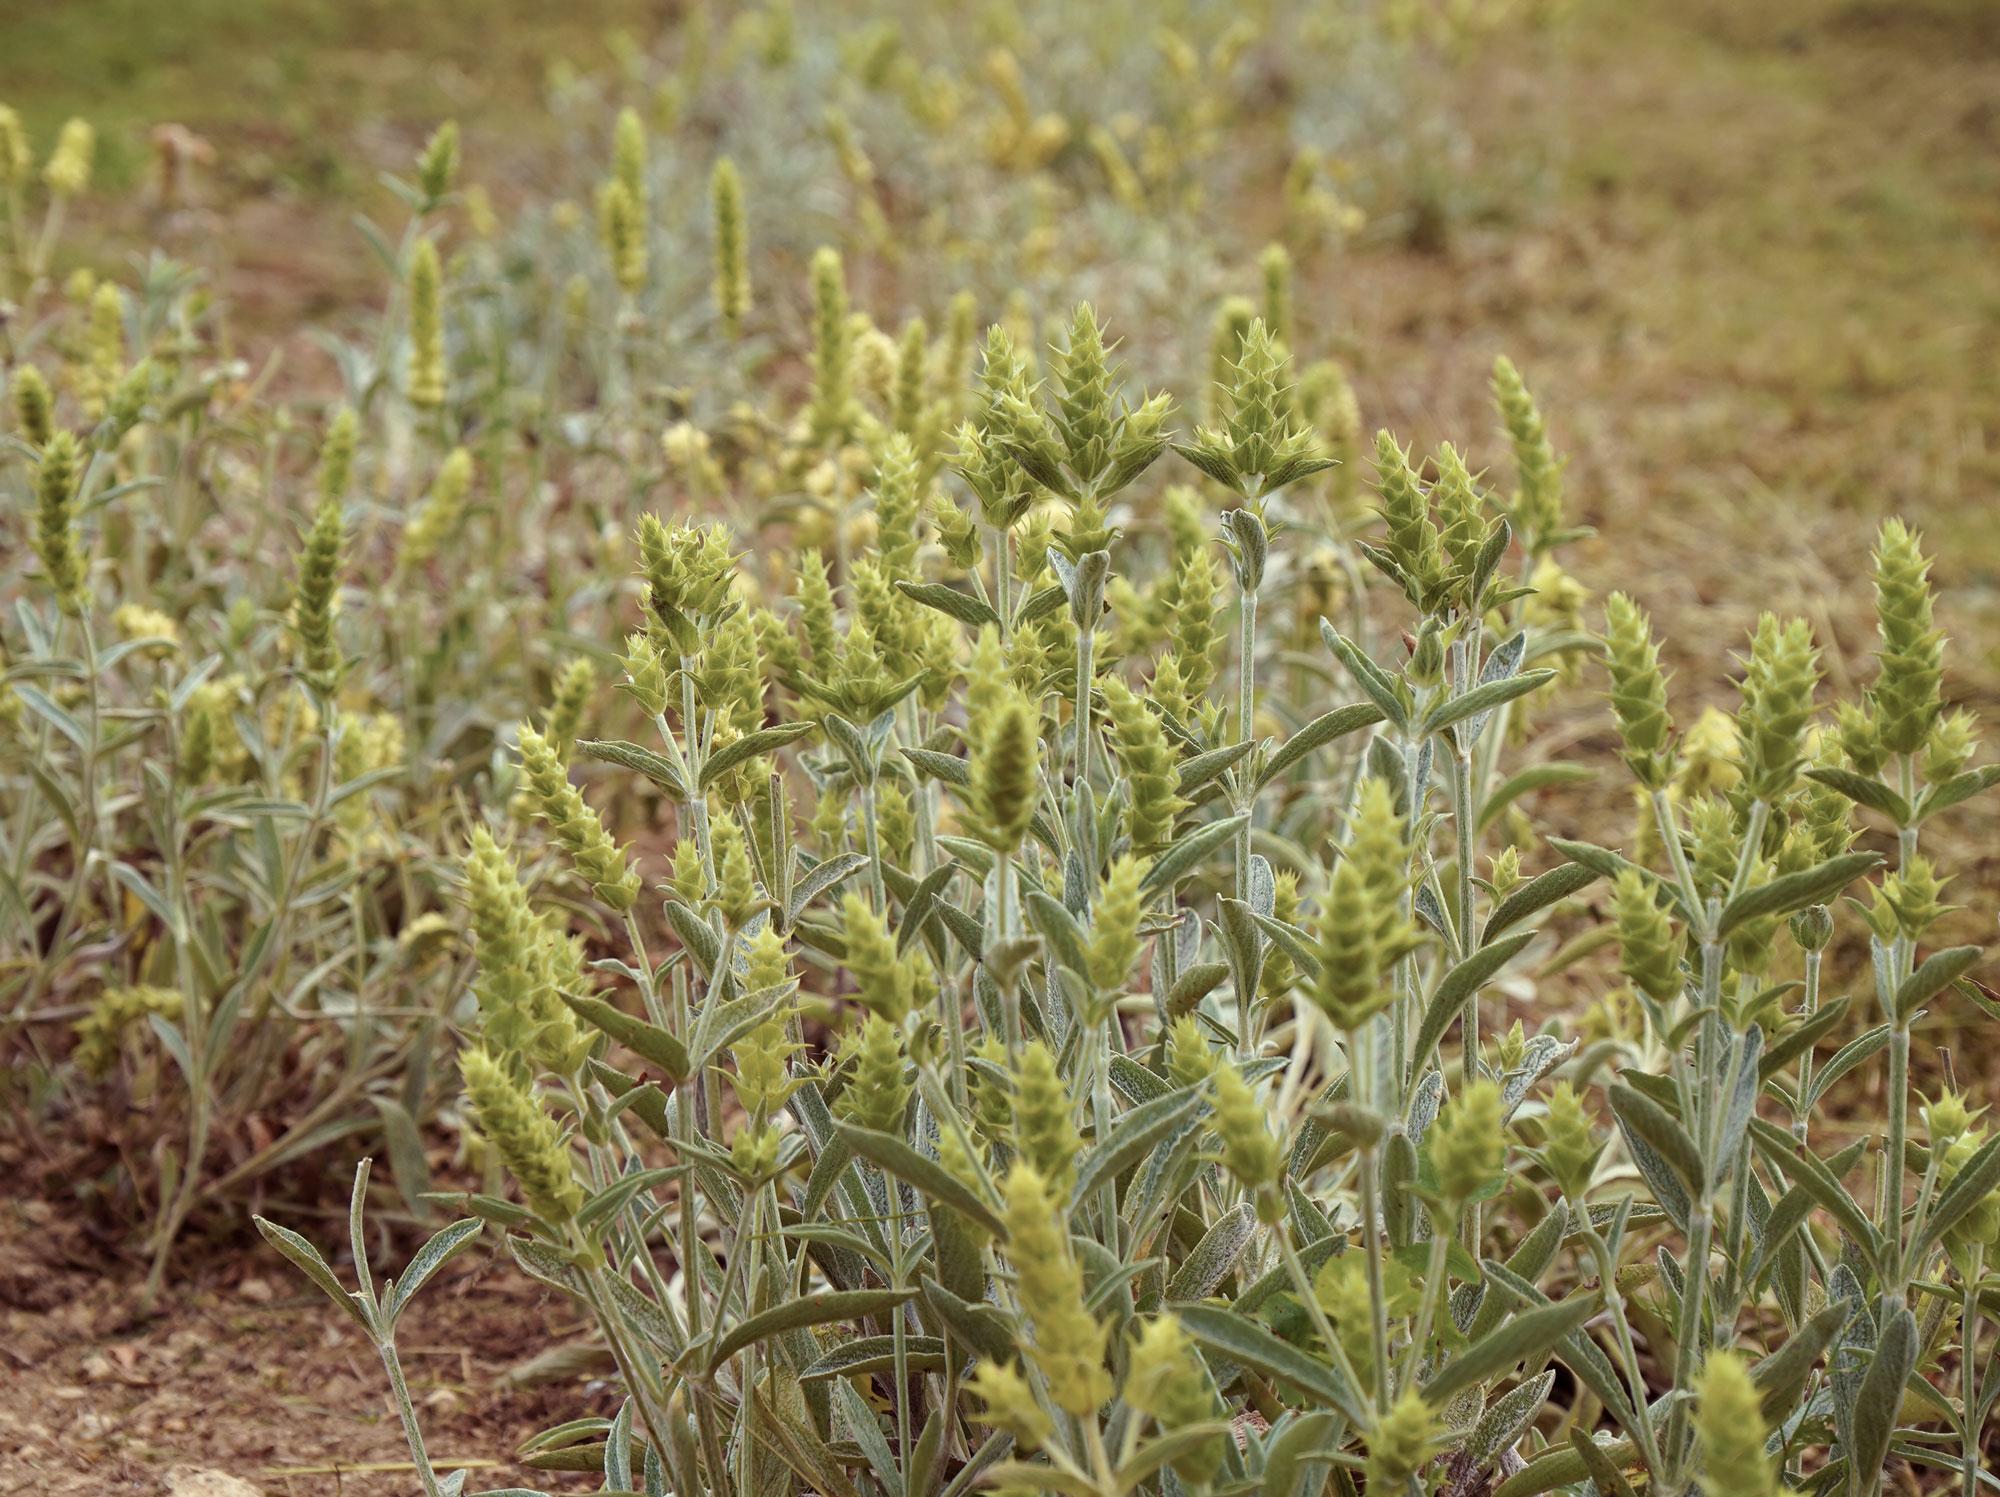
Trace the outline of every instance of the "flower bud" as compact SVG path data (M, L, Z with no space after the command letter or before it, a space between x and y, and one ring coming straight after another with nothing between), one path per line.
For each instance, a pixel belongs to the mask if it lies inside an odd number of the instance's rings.
M1083 1275L1068 1239L1067 1216L1060 1197L1030 1163L1017 1162L1005 1180L1003 1218L1007 1231L1007 1256L1015 1272L1015 1292L1034 1335L1029 1352L1041 1371L1055 1406L1078 1417L1092 1417L1112 1393L1103 1360L1109 1327L1093 1318L1085 1305Z
M518 1180L529 1205L547 1224L560 1225L570 1221L582 1207L584 1197L574 1178L569 1151L555 1122L541 1109L530 1086L482 1048L464 1050L459 1059L469 1104L481 1132L496 1148L511 1174Z
M1695 1433L1703 1471L1702 1488L1711 1497L1770 1497L1781 1489L1765 1449L1769 1431L1761 1410L1761 1396L1742 1357L1732 1350L1718 1349L1711 1352L1696 1385Z
M1472 1084L1443 1109L1425 1140L1441 1193L1449 1203L1461 1204L1479 1195L1499 1177L1505 1161L1506 1144L1501 1093L1494 1082L1483 1079Z
M1444 1433L1436 1414L1415 1387L1409 1387L1367 1432L1366 1490L1376 1497L1397 1497L1426 1466L1435 1453Z
M1880 638L1879 671L1869 699L1885 748L1892 753L1916 753L1924 747L1941 710L1943 634L1933 623L1933 595L1929 579L1930 560L1923 555L1917 537L1898 520L1884 522L1874 554L1876 602Z
M1681 964L1685 940L1658 899L1654 885L1636 869L1620 871L1613 888L1613 910L1621 951L1621 971L1635 987L1663 1003L1678 995L1684 982Z

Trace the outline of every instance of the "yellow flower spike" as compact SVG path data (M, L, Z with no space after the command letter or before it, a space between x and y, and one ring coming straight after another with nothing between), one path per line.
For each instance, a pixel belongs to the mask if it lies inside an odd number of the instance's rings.
M1055 1406L1079 1418L1093 1417L1113 1391L1103 1362L1109 1327L1093 1318L1084 1304L1083 1275L1069 1242L1064 1205L1043 1176L1031 1164L1016 1162L1005 1181L1003 1219L1008 1235L1007 1255L1015 1273L1015 1293L1033 1331L1029 1354L1041 1371Z
M733 160L725 156L717 161L711 180L711 199L714 227L715 280L712 293L725 331L731 338L739 337L751 304L751 289L748 261L748 237L741 179Z
M481 1133L491 1142L521 1187L530 1207L548 1224L559 1226L570 1221L583 1206L583 1194L574 1177L569 1148L556 1125L539 1104L530 1086L483 1049L475 1048L461 1053L460 1064L468 1101Z
M406 393L413 406L431 411L443 405L446 394L446 364L443 318L443 274L436 245L430 238L420 238L411 253L407 282L409 329L409 348Z
M74 197L86 191L90 185L96 148L95 129L82 118L72 118L61 127L56 144L44 168L43 180L50 192L58 197Z

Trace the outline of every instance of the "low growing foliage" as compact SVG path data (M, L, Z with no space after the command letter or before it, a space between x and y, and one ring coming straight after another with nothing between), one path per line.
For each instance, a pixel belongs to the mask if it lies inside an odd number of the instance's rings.
M1946 691L1923 543L1891 521L1873 553L1881 651L1864 689L1832 702L1808 623L1765 616L1738 661L1734 714L1677 709L1643 600L1615 595L1587 619L1560 456L1520 371L1492 370L1498 440L1420 453L1388 431L1367 443L1344 371L1293 357L1310 321L1279 245L1217 317L1129 351L1088 301L1046 329L957 295L883 328L841 248L766 257L757 238L783 212L749 159L664 163L645 116L628 108L608 131L591 213L553 214L541 264L461 230L458 135L441 129L396 190L408 211L399 243L370 226L393 298L368 340L334 341L344 398L303 421L215 348L206 296L182 267L156 260L137 286L48 280L61 205L89 187L89 131L67 130L39 179L9 165L11 270L38 313L7 346L13 609L4 631L9 1012L48 1087L171 1099L137 1180L158 1286L189 1220L285 1163L357 1135L379 1141L407 1209L462 1214L379 1288L366 1262L366 1168L352 1193L353 1292L305 1237L257 1222L379 1352L424 1492L458 1497L465 1474L437 1475L395 1350L396 1319L429 1277L478 1237L578 1307L617 1364L616 1407L530 1441L528 1468L597 1474L612 1493L1389 1493L1876 1492L1888 1476L1982 1486L2000 1250L2000 1143L1957 1091L1916 1094L1911 1055L1928 1012L1999 1013L1936 927L1972 890L1932 863L1925 829L1999 780ZM1620 851L1534 825L1537 792L1582 776L1535 733L1558 693L1596 696L1642 814ZM1136 151L1107 123L1079 135L1114 209L1199 192L1225 103L1191 82ZM1034 177L1066 148L1010 50L988 55L980 169ZM947 132L955 84L861 32L846 65ZM424 1129L455 1131L473 1189L440 1189L425 1163ZM849 188L870 181L863 145L829 119ZM1821 1120L1878 1072L1881 1115ZM693 326L709 364L669 370L676 328ZM746 36L782 69L784 8ZM1158 45L1192 79L1214 70L1171 32ZM707 207L698 254L659 227ZM271 1112L283 1130L239 1145L242 1120Z

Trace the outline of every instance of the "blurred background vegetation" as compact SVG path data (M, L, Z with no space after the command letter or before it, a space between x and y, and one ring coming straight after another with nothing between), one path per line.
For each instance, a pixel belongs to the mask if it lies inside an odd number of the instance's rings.
M1645 585L1723 610L1715 637L1732 638L1755 607L1822 598L1833 583L1818 548L1845 549L1867 517L1903 508L1934 533L1949 583L1982 619L2000 548L1990 516L2000 391L2000 12L1984 0L1693 0L1666 7L1588 1L1559 8L1446 6L1487 21L1466 45L1436 48L1405 96L1394 134L1430 145L1420 162L1378 140L1352 142L1349 165L1380 147L1355 195L1370 217L1337 255L1303 267L1300 315L1336 325L1370 424L1389 423L1421 443L1477 414L1479 367L1508 348L1565 418L1580 493L1644 546ZM0 88L41 141L77 112L100 126L100 170L113 182L144 179L158 124L182 124L215 152L186 249L211 258L245 335L273 335L382 293L348 215L385 202L377 172L401 164L440 117L465 126L469 167L500 201L541 188L568 121L550 102L573 78L612 75L676 37L683 8L656 0L462 0L450 5L363 0L73 0L8 16ZM105 259L152 235L131 194L93 224ZM953 23L976 49L982 23L971 11Z

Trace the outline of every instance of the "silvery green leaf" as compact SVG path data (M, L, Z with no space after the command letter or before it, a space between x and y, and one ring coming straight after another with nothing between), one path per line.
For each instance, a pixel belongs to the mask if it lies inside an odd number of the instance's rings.
M1974 966L1983 954L1980 947L1968 945L1948 948L1932 953L1902 983L1895 994L1894 1013L1906 1024L1925 1001L1954 983Z
M1420 1061L1430 1056L1441 1042L1452 1021L1462 1013L1466 1001L1534 939L1537 931L1527 931L1499 940L1491 940L1455 966L1441 978L1426 1008L1413 1053Z
M1424 1386L1424 1396L1434 1408L1462 1391L1488 1383L1518 1363L1540 1360L1598 1311L1599 1296L1571 1293L1553 1305L1541 1305L1520 1313L1448 1361Z
M715 1343L708 1355L707 1366L714 1371L740 1351L781 1332L881 1314L899 1308L915 1296L917 1290L892 1288L827 1292L781 1302L736 1324Z
M1342 1445L1348 1428L1343 1416L1325 1410L1304 1413L1288 1412L1273 1427L1263 1446L1263 1465L1257 1490L1269 1497L1302 1497L1309 1474L1330 1461Z
M1384 720L1383 709L1373 701L1334 709L1308 722L1283 743L1264 766L1256 784L1259 789L1275 781L1315 751L1348 734Z
M1326 619L1322 618L1320 624L1322 638L1327 647L1347 669L1357 685L1381 711L1385 719L1401 733L1409 729L1408 714L1399 683L1385 673L1355 645L1340 634Z
M919 603L975 628L992 625L997 627L1001 621L990 605L978 597L942 583L918 582L899 578L894 584L904 595Z
M1109 554L1101 550L1087 553L1078 560L1073 575L1066 580L1072 618L1079 630L1088 633L1095 630L1104 610L1104 594L1110 571Z
M1881 1255L1881 1238L1878 1231L1824 1162L1783 1131L1753 1118L1749 1132L1761 1155L1795 1184L1807 1190L1824 1209L1835 1218L1852 1242L1872 1261Z
M1229 965L1222 962L1194 963L1179 973L1166 997L1166 1009L1169 1015L1176 1016L1189 1012L1209 993L1229 975Z
M1601 1445L1589 1432L1573 1426L1569 1431L1568 1446L1593 1484L1598 1497L1635 1497L1635 1493L1621 1466L1636 1452L1630 1441L1620 1446Z
M1136 1106L1117 1119L1107 1137L1083 1155L1071 1194L1072 1210L1091 1198L1102 1184L1115 1179L1164 1139L1173 1135L1190 1119L1206 1114L1210 1106L1200 1088L1187 1088Z
M1898 826L1909 825L1913 820L1912 809L1897 792L1873 777L1836 767L1812 767L1805 770L1806 778L1828 786L1858 804L1882 813Z
M1630 1086L1615 1083L1608 1091L1612 1109L1631 1153L1654 1193L1655 1199L1681 1225L1687 1221L1692 1197L1701 1191L1704 1172L1698 1150L1679 1122L1656 1103Z
M1067 600L1065 589L1060 584L1051 584L1027 596L1016 608L1014 622L1016 628L1049 615L1064 606Z
M1292 458L1278 463L1264 476L1264 492L1269 495L1304 479L1338 466L1337 460L1308 453L1302 453Z
M1240 492L1241 482L1229 453L1207 442L1171 443L1174 451L1206 475L1233 492Z
M1421 1148L1423 1138L1440 1111L1444 1093L1444 1079L1441 1071L1429 1070L1413 1091L1406 1116L1405 1127L1413 1145Z
M1571 1219L1567 1205L1559 1199L1537 1224L1521 1241L1506 1261L1505 1269L1523 1283L1533 1286L1554 1260L1568 1232ZM1480 1339L1497 1327L1506 1311L1508 1300L1506 1296L1496 1294L1485 1297L1466 1329L1470 1340Z
M1143 892L1154 894L1171 887L1185 874L1203 863L1210 852L1232 840L1247 822L1247 815L1241 814L1206 824L1184 834L1155 859L1142 882Z
M1480 931L1480 942L1489 943L1503 931L1589 887L1604 876L1604 871L1587 863L1563 863L1545 873L1540 873L1500 902L1486 919L1486 927Z
M1246 591L1256 591L1261 587L1266 567L1268 548L1268 537L1264 526L1254 511L1244 507L1230 509L1224 516L1224 525L1233 541L1239 584Z
M1525 632L1518 631L1489 653L1482 665L1476 685L1486 685L1512 678L1520 671L1524 663L1527 640ZM1476 742L1483 734L1490 710L1479 712L1469 725L1466 737L1468 742Z
M1024 901L1025 911L1033 928L1044 937L1054 955L1074 972L1085 973L1089 969L1086 951L1088 936L1076 919L1061 902L1040 891L1030 891Z
M1915 1316L1903 1305L1885 1305L1882 1312L1879 1338L1855 1394L1852 1415L1852 1436L1848 1451L1850 1462L1850 1490L1864 1494L1873 1490L1898 1424L1905 1390L1918 1359L1920 1340Z
M253 1215L252 1220L261 1235L331 1299L374 1340L376 1333L368 1309L361 1297L345 1289L336 1278L317 1249L303 1237L260 1216Z
M1910 1249L1912 1259L1918 1259L1963 1217L1986 1201L2000 1186L2000 1134L1996 1134L1960 1165L1950 1184L1939 1196Z
M700 788L706 789L722 775L735 767L761 755L810 735L814 727L809 721L779 725L756 730L726 744L702 763L699 781Z
M680 1039L667 1031L623 1012L605 1000L560 992L559 997L574 1013L676 1081L684 1080L694 1074L685 1045Z
M828 712L823 719L829 740L838 748L856 779L865 784L875 779L876 765L872 748L865 731L837 713Z
M621 740L579 740L575 748L588 756L641 774L664 790L675 800L686 800L687 793L681 771L664 757L639 745Z
M1543 1078L1574 1055L1581 1046L1581 1040L1564 1041L1552 1034L1538 1034L1528 1040L1522 1060L1507 1075L1502 1090L1503 1118L1509 1122L1528 1094Z
M1780 876L1767 883L1744 891L1724 905L1716 934L1724 936L1747 920L1783 915L1806 906L1828 902L1856 879L1881 865L1883 858L1873 852L1858 852L1838 855L1806 870Z
M1763 1035L1761 1027L1754 1024L1735 1040L1730 1065L1735 1068L1736 1086L1728 1099L1717 1155L1712 1164L1715 1179L1719 1182L1728 1177L1734 1166L1755 1107L1762 1081L1758 1061L1762 1051Z
M1397 1131L1388 1134L1382 1151L1381 1174L1383 1227L1393 1247L1399 1249L1410 1247L1415 1240L1418 1209L1417 1185L1421 1168L1414 1144L1406 1133Z
M434 1234L410 1260L401 1278L386 1286L383 1315L386 1324L392 1327L412 1299L437 1272L481 1233L484 1224L475 1218L454 1223Z
M1211 750L1183 761L1177 771L1177 790L1184 795L1189 795L1222 774L1242 759L1255 746L1251 740L1243 741Z
M1930 787L1920 798L1911 816L1905 819L1912 823L1919 823L1940 811L1956 805L2000 783L2000 765L1989 765L1962 773L1940 784Z
M1233 1269L1257 1233L1257 1218L1249 1202L1239 1202L1220 1216L1182 1260L1167 1288L1167 1298L1172 1301L1192 1301L1206 1299Z
M1246 1006L1255 997L1264 962L1265 950L1257 919L1250 906L1239 900L1224 898L1219 901L1219 934L1240 1003Z
M1354 1426L1368 1424L1367 1403L1338 1370L1277 1337L1256 1322L1233 1310L1206 1304L1174 1305L1173 1310L1192 1339L1241 1365L1249 1367L1341 1414Z
M1425 735L1435 735L1458 723L1474 720L1468 724L1468 739L1476 739L1493 708L1528 694L1555 679L1556 671L1541 668L1480 684L1443 702L1428 715L1421 728Z
M1581 1383L1591 1391L1622 1429L1632 1431L1639 1418L1624 1384L1606 1354L1590 1336L1574 1330L1560 1340L1559 1355ZM1498 1305L1493 1321L1497 1326L1506 1306L1499 1304L1504 1299L1534 1307L1547 1307L1568 1301L1553 1301L1507 1266L1488 1259L1481 1263L1490 1284L1499 1291L1488 1295L1488 1305Z
M995 1211L934 1159L918 1152L901 1139L840 1120L833 1125L841 1141L854 1153L915 1188L927 1198L947 1206L974 1221L994 1235L1004 1239L1006 1229Z
M1551 1369L1521 1383L1486 1408L1465 1444L1465 1451L1477 1470L1486 1468L1505 1450L1512 1448L1535 1418L1553 1387L1556 1373Z
M1821 1356L1846 1323L1853 1309L1851 1301L1835 1299L1799 1328L1781 1347L1752 1368L1752 1378L1760 1390L1764 1418L1775 1426L1790 1417Z
M856 1338L836 1346L799 1373L802 1382L821 1381L837 1377L865 1376L895 1368L894 1338L888 1334ZM911 1370L921 1372L940 1371L945 1366L944 1341L932 1336L908 1336L905 1341L907 1364Z

